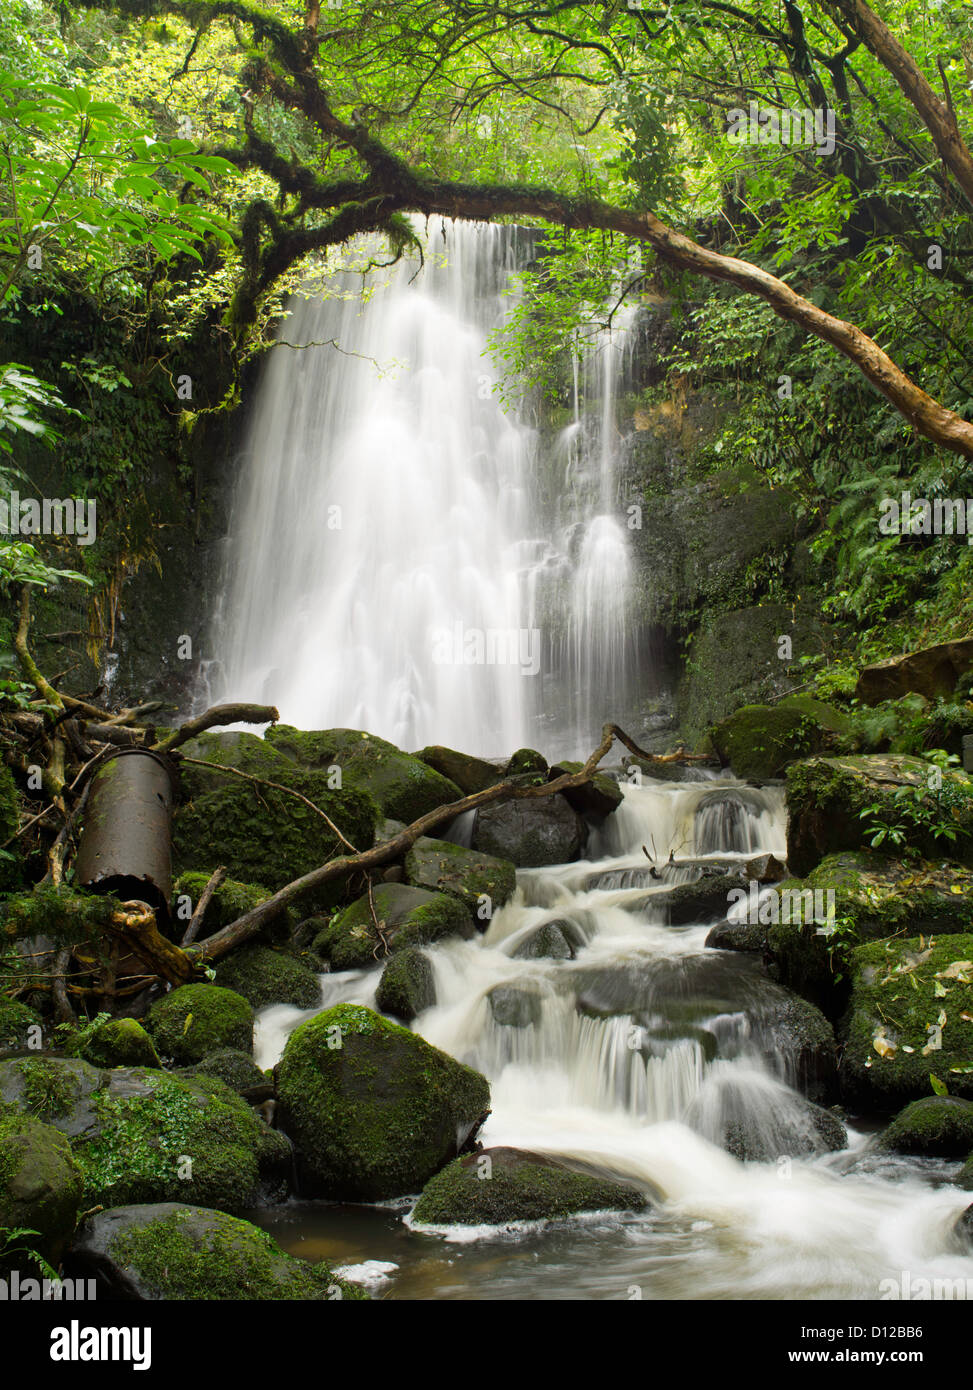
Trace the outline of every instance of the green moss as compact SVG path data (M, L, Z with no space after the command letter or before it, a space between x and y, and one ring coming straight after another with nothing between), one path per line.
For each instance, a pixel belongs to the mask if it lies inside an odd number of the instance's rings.
M962 1015L973 1015L973 934L934 939L914 938L875 942L856 948L851 957L852 997L841 1031L846 1043L839 1073L845 1101L891 1113L906 1102L929 1095L931 1074L937 1076L954 1095L973 1099L973 1027Z
M31 891L15 895L3 904L0 932L9 940L18 940L40 935L48 936L58 943L72 944L80 941L100 938L118 905L116 899L79 892L65 885L55 888L50 885L41 885Z
M525 775L545 775L548 770L547 760L538 751L528 748L521 748L512 755L509 761L504 776L511 777Z
M513 1150L501 1149L460 1157L429 1180L412 1214L416 1224L457 1225L502 1224L513 1221L563 1218L585 1211L642 1209L646 1198L632 1187L572 1170L543 1157Z
M14 1114L5 1114L0 1117L0 1228L34 1230L37 1236L27 1238L31 1247L53 1264L59 1264L65 1244L73 1232L83 1185L82 1175L72 1156L68 1140L54 1129L30 1117ZM13 1262L23 1267L23 1259L13 1256ZM0 1272L6 1272L1 1260Z
M496 766L482 759L463 754L442 746L429 746L417 752L415 757L456 785L464 795L475 793L502 780L503 774Z
M147 1027L161 1055L180 1063L189 1064L200 1060L209 1053L224 1047L252 1051L253 1012L247 1000L232 990L213 985L199 984L178 987L152 1006L147 1019Z
M232 1090L238 1093L262 1084L266 1084L267 1078L251 1057L245 1053L231 1049L223 1049L208 1055L200 1062L191 1067L181 1070L177 1075L184 1076L204 1075L220 1080Z
M371 798L385 817L410 823L427 812L462 797L459 787L431 767L382 739L357 730L345 729L306 732L284 725L277 725L267 732L267 742L302 767L315 769L340 768L342 786L355 789Z
M845 716L825 703L804 695L792 695L772 705L745 705L715 726L710 733L712 744L723 762L728 762L736 774L744 778L770 778L780 776L788 764L796 759L821 750L847 729L848 721Z
M376 1004L381 1011L408 1022L435 1003L435 988L432 968L428 959L422 951L415 947L409 947L392 955L384 969L376 993Z
M269 890L258 884L244 883L227 877L215 892L207 909L202 933L204 937L227 926L272 896ZM186 894L195 908L210 878L210 873L185 872L174 883L174 897ZM274 937L286 936L292 924L293 914L285 910L274 922L268 924L267 933Z
M460 847L449 842L424 837L419 839L407 854L404 862L406 881L411 885L451 895L462 901L475 921L484 896L489 898L491 910L495 911L512 897L516 887L516 869L508 861ZM487 918L481 923L485 927L488 922Z
M311 1008L320 1002L321 990L318 975L308 966L289 954L260 945L243 947L220 962L216 970L216 984L232 990L246 999L255 1010L274 1003L288 1003L300 1008Z
M292 795L184 762L180 767L184 801L175 813L173 825L173 856L176 872L196 871L208 876L217 865L225 865L231 877L242 884L258 882L273 892L347 850L320 814ZM328 816L353 846L363 849L372 845L378 812L373 799L351 784L341 789L330 788L327 773L296 765L261 738L244 734L205 734L185 747L187 755L230 766L297 791ZM307 897L309 911L341 902L344 888L336 882Z
M425 945L452 933L471 937L472 927L469 912L456 897L395 884L380 884L373 889L372 902L384 939L377 933L368 896L363 897L336 915L326 928L314 939L314 950L338 971L367 967L387 954L411 946Z
M26 1045L31 1029L40 1027L40 1017L35 1011L19 1001L0 997L0 1048L22 1048Z
M882 1133L876 1142L879 1148L895 1152L947 1158L963 1157L973 1149L973 1103L951 1097L942 1097L933 1095L914 1102L905 1108Z
M362 1299L368 1296L361 1288L337 1277L323 1264L313 1265L284 1253L266 1232L235 1217L187 1208L173 1211L146 1224L120 1231L111 1241L111 1258L131 1269L139 1281L158 1297L168 1300L244 1300L255 1302L275 1300Z
M75 1104L80 1093L80 1084L77 1076L54 1059L39 1057L20 1060L14 1064L23 1081L23 1105L30 1114L45 1120L57 1118L67 1114Z
M373 1202L417 1191L454 1154L489 1109L489 1086L484 1078L407 1030L360 1006L338 1005L303 1023L291 1036L277 1070L281 1125L295 1142L302 1185L307 1194Z
M0 846L17 832L19 821L19 802L16 784L10 771L5 765L0 764ZM14 854L13 858L0 857L0 890L9 891L19 886L22 880L22 869L20 861L16 856L18 847L16 842L8 847L4 854Z
M102 1024L88 1041L83 1050L83 1057L92 1064L109 1068L119 1066L146 1066L158 1068L161 1064L152 1040L142 1025L134 1019L114 1019Z

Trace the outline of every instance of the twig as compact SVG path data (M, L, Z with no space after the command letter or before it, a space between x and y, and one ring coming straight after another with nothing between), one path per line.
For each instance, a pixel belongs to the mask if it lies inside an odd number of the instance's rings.
M206 911L213 896L226 877L227 873L226 867L221 866L214 871L204 888L180 944L184 948L195 940L202 925Z

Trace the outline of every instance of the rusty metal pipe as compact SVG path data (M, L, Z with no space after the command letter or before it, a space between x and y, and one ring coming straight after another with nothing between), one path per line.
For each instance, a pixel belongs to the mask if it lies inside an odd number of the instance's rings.
M125 900L139 899L153 907L162 925L168 922L172 888L171 867L171 814L174 797L174 776L171 763L164 757L147 749L121 749L103 763L91 780L74 876L78 885Z

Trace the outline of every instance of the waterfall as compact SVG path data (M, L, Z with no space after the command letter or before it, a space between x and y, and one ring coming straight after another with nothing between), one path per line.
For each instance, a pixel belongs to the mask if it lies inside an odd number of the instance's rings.
M627 542L614 481L618 445L614 403L626 356L622 341L604 331L578 366L573 444L558 443L566 469L554 511L535 485L537 434L496 395L488 340L509 314L531 238L517 228L415 220L427 244L422 267L414 258L364 278L347 271L332 278L329 295L295 296L259 382L232 508L227 567L207 696L275 703L285 721L307 728L355 726L409 748L438 742L490 757L541 741L551 756L586 752L632 674ZM539 717L554 706L568 712L554 730Z

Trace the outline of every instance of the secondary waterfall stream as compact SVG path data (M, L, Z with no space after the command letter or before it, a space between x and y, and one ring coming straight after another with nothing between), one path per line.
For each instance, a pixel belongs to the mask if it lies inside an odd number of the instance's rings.
M950 1165L878 1154L852 1129L845 1150L827 1153L798 1089L800 1061L775 1030L774 987L750 959L704 946L710 923L667 926L652 899L677 883L693 881L704 865L743 862L757 852L783 853L785 826L782 792L711 779L685 784L654 782L625 787L620 809L589 838L588 858L572 864L519 872L517 892L476 941L447 940L427 949L435 973L437 1004L413 1021L418 1033L490 1078L493 1111L479 1137L486 1146L507 1145L567 1158L641 1186L654 1204L642 1215L592 1214L548 1227L410 1229L407 1202L360 1208L298 1203L257 1217L296 1253L350 1265L393 1297L572 1298L880 1298L883 1279L973 1279L973 1258L960 1254L949 1231L969 1199L955 1188L937 1184ZM275 1063L294 1027L315 1012L274 1005L258 1017L255 1050L261 1067ZM322 1008L342 1001L373 1005L380 969L322 976ZM555 920L575 949L574 959L523 959L513 954L536 929ZM740 1133L767 1158L743 1162L725 1149ZM653 879L641 845L651 845L663 878Z

